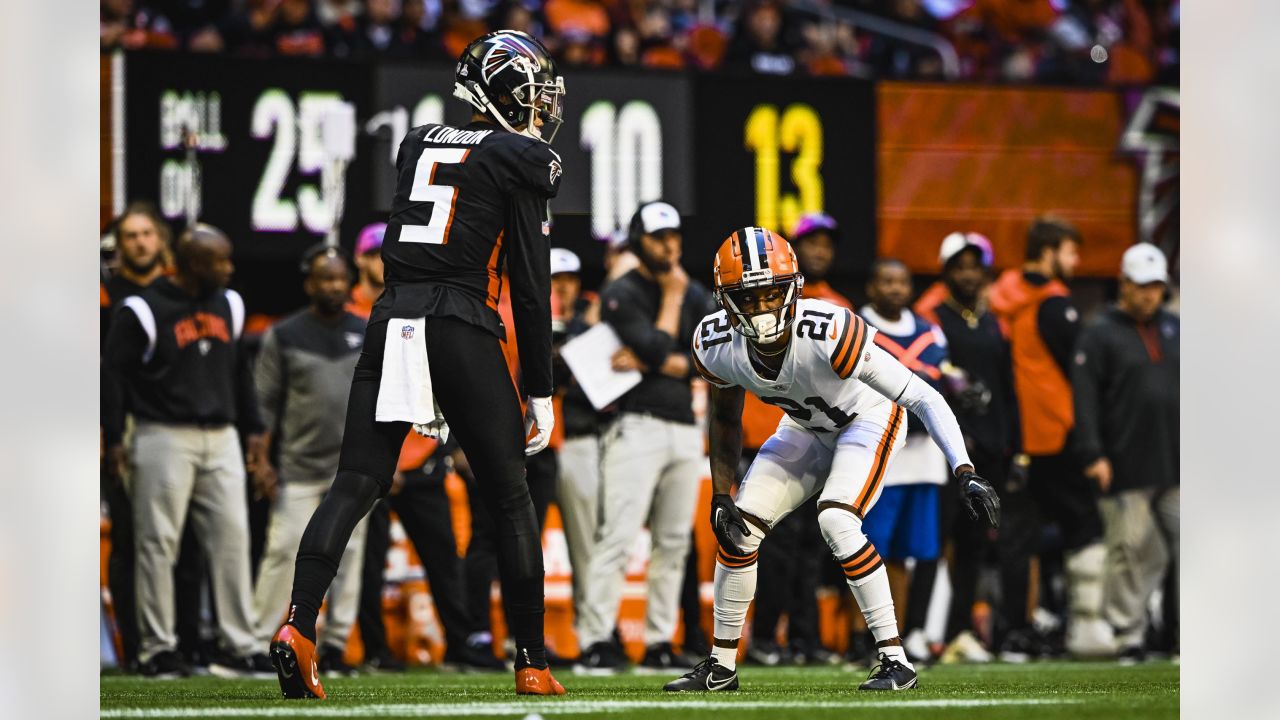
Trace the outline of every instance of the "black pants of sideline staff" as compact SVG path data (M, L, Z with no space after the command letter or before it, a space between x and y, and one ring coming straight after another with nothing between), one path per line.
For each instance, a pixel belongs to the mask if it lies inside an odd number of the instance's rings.
M426 473L420 469L407 472L403 490L377 503L370 514L358 620L367 659L384 657L392 652L387 643L382 611L382 595L385 579L385 566L389 542L390 511L394 511L423 564L433 600L443 628L447 648L457 651L465 645L468 628L468 614L463 599L463 564L456 551L449 500L445 491L443 473Z

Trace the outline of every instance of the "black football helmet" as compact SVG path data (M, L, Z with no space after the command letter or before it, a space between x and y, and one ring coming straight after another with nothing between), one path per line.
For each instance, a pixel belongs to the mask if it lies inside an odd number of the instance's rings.
M490 117L507 130L539 139L550 144L563 121L564 81L548 51L539 41L525 33L512 30L499 30L485 35L471 42L459 58L456 68L454 95ZM540 129L533 121L535 114L543 122Z

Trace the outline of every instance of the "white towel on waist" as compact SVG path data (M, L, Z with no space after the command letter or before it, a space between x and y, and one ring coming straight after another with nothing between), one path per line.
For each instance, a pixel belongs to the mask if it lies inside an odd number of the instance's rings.
M377 422L401 421L426 424L436 419L425 339L425 317L411 319L393 318L388 322L381 377L375 416Z

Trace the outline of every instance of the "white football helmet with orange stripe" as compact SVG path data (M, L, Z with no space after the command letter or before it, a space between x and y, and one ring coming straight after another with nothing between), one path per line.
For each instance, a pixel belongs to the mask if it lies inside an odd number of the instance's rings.
M804 281L794 251L784 237L766 228L747 227L737 230L724 241L717 252L714 269L714 295L717 303L726 311L735 330L756 344L772 344L785 336L795 318L795 305L800 296ZM756 309L759 288L778 288L779 297L767 299L764 309Z

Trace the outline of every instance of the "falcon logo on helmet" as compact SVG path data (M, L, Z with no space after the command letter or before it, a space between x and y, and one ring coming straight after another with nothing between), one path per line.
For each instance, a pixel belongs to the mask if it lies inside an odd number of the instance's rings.
M544 46L536 39L524 33L511 30L502 30L487 34L473 41L460 56L456 70L454 95L490 117L508 131L521 134L551 143L563 120L564 79L558 73L554 61ZM534 121L541 120L541 127Z
M804 284L795 253L785 238L765 228L747 227L736 231L723 242L716 256L714 272L715 298L718 304L726 310L736 331L755 343L766 344L775 342L784 336L795 318L795 306ZM781 292L781 305L747 313L744 307L759 288L778 288Z

